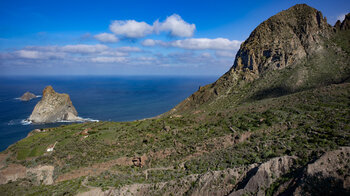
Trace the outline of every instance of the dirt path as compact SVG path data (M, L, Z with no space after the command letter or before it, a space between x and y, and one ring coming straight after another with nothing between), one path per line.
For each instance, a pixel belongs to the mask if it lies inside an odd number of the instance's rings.
M151 168L145 170L141 173L145 174L146 178L147 181L148 177L148 171L152 171L165 170L175 170L174 167L170 166L171 167L165 167Z
M84 176L93 175L98 175L116 165L127 166L133 166L132 158L126 157L122 157L117 159L101 163L97 163L89 167L81 168L61 175L56 179L55 183L59 182L73 179ZM219 149L226 148L235 144L243 142L251 136L251 132L246 132L237 137L237 134L233 135L229 134L221 137L210 139L207 141L205 141L205 144L210 144L214 146L209 150L211 151L207 151L205 146L197 147L196 152L183 158L181 162L180 166L183 166L185 162L191 159L202 155L205 153L212 152ZM166 149L155 152L151 152L148 154L141 157L143 161L150 159L149 161L152 161L152 159L163 159L171 155L176 150L172 149ZM146 179L148 179L148 171L160 170L164 170L175 169L172 167L160 167L158 168L150 168L143 171L146 176Z

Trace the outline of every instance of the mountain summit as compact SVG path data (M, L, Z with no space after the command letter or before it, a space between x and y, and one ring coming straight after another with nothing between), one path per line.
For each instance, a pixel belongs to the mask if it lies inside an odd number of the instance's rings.
M291 66L306 57L313 54L322 49L322 44L325 38L328 39L333 33L333 29L327 22L326 18L323 17L321 12L304 4L300 4L294 6L287 10L281 12L265 21L256 28L245 42L241 46L236 56L234 64L229 73L241 72L248 72L250 77L247 76L247 79L259 77L259 75L269 70L282 69Z
M271 17L267 20L261 23L250 35L247 40L242 43L230 70L212 84L202 87L196 92L169 112L170 114L177 113L185 113L197 109L203 105L208 105L217 107L223 104L221 100L227 101L227 97L230 101L239 103L246 100L277 96L332 83L338 83L348 78L350 74L348 48L343 46L340 40L347 37L345 31L347 23L347 18L341 25L343 30L336 31L338 29L328 24L326 19L321 12L305 4L298 4Z

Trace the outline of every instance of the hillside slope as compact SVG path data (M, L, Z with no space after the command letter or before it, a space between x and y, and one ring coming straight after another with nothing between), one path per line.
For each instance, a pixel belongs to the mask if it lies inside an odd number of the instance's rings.
M214 83L204 87L170 111L156 118L129 122L105 122L74 124L42 130L33 130L27 137L0 153L0 193L6 195L184 195L350 195L350 71L350 33L347 27L350 17L334 27L328 25L320 12L306 5L297 5L272 17L257 27L242 45L232 68Z
M229 71L212 84L202 87L196 92L173 109L167 114L181 114L191 112L202 109L207 110L214 110L235 106L245 101L277 96L334 83L340 83L349 79L350 74L349 37L349 31L345 29L341 30L329 25L321 12L304 4L299 4L279 13L260 24L251 34L247 40L243 42L237 54L233 65ZM343 21L343 25L347 23L348 19Z

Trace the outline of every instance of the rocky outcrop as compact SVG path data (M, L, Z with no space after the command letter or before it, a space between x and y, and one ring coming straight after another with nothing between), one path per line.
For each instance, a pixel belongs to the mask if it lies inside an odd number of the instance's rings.
M334 26L334 28L338 31L339 31L341 27L341 23L342 24L340 20L337 20Z
M335 29L339 31L340 30L349 30L350 28L350 14L349 12L346 16L345 14L345 17L342 23L340 20L337 20L334 26Z
M348 13L345 17L345 18L340 26L340 29L343 30L349 30L350 28L350 13Z
M341 149L333 151L327 152L313 163L307 165L302 176L298 181L299 182L296 187L293 195L350 195L350 147L342 147Z
M282 69L290 66L307 56L318 51L322 46L321 44L325 38L329 38L333 33L332 28L323 16L321 12L304 4L299 4L279 13L260 24L251 34L247 40L242 44L236 56L234 64L229 73L240 71L251 72L253 78L259 76L259 73L269 70Z
M249 194L260 195L265 195L266 188L270 187L270 185L283 175L289 172L291 168L294 164L297 157L289 156L280 157L274 158L262 164L258 167L250 171L253 174L247 175L247 181L242 181L242 185L238 186L237 190L235 190L229 195L232 196Z
M55 92L51 86L47 86L43 91L43 94L42 98L35 107L33 111L28 120L34 123L50 123L64 120L67 121L78 121L82 119L76 115L78 114L75 108L72 103L68 94L62 94Z
M35 183L40 184L42 183L48 185L53 184L53 175L54 167L50 165L46 165L42 166L40 165L34 168L27 168L21 165L17 164L11 164L7 166L7 167L0 170L0 184L5 184L9 182L10 181L16 181L16 180L25 178L32 179Z
M24 166L17 164L10 164L5 168L1 169L0 174L0 184L5 184L10 181L15 181L18 179L27 177L26 176L26 169Z
M330 81L323 74L331 71L335 63L337 64L338 73L345 73L341 76L334 76L331 80L341 81L348 77L348 71L343 70L348 69L348 65L342 65L338 62L348 62L348 54L340 55L342 48L333 44L329 44L331 39L335 36L337 30L327 23L327 19L323 16L321 12L305 4L298 4L271 17L267 20L263 22L252 32L247 40L242 43L230 70L227 72L214 83L202 87L188 98L182 102L166 114L179 114L196 109L204 104L211 104L222 98L235 94L240 94L231 101L238 102L245 98L258 97L262 94L276 93L277 94L285 94L289 92L295 92L301 89L310 88ZM325 55L329 55L329 50L338 52L338 59L322 59ZM260 82L259 86L250 86L250 92L245 92L245 86L253 84L257 79L266 81ZM310 69L300 66L308 64L314 66L314 73L310 73ZM346 18L341 25L337 24L341 29L347 28L348 23ZM314 63L311 59L316 59ZM295 69L297 65L299 68ZM258 92L260 89L262 93Z
M246 166L234 168L230 168L220 171L212 171L202 174L193 174L178 180L153 184L133 184L124 186L119 189L112 189L104 191L98 188L94 188L84 193L78 194L87 196L92 195L103 195L107 194L112 195L163 195L171 195L171 193L176 193L176 195L208 196L215 195L219 196L230 195L241 195L254 193L259 195L263 195L266 188L270 186L274 182L282 175L288 173L297 157L291 156L280 157L274 158L262 164L253 164Z
M303 167L297 165L298 157L294 156L285 156L273 158L261 164L256 163L243 167L230 168L220 171L209 171L203 174L193 174L177 180L152 184L137 184L126 185L118 189L111 189L104 191L96 187L91 187L92 189L79 195L139 195L167 195L172 195L169 193L175 193L179 195L206 196L214 195L221 196L228 195L232 196L239 195L266 195L268 191L270 195L349 195L350 191L350 170L349 166L350 158L350 147L344 147L338 150L327 152L315 161Z
M36 95L32 94L34 93L27 92L23 94L20 98L21 101L28 101L32 99L36 98Z
M50 185L54 183L53 177L54 167L50 165L44 165L42 166L40 165L34 168L28 168L26 173L28 178L29 177L34 176L37 183L42 183L46 185Z

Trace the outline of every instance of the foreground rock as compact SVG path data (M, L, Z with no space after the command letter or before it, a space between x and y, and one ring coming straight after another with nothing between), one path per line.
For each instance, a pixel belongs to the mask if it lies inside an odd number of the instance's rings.
M343 147L338 150L327 152L313 163L309 164L304 170L303 174L298 178L293 181L298 182L293 195L350 195L350 170L349 166L350 160L350 147ZM293 186L289 186L293 188Z
M68 94L62 94L55 92L52 86L48 86L44 89L42 98L35 107L33 111L28 120L34 123L49 123L61 121L63 120L68 121L76 121L83 120L77 116L78 114L75 108L72 103Z
M48 185L53 184L53 175L54 167L50 165L40 165L34 168L27 168L21 165L17 164L11 164L1 170L0 171L0 184L5 184L11 181L15 181L19 179L27 178L38 184L42 183Z
M159 195L173 193L180 195L204 196L217 195L219 196L230 195L234 196L239 195L349 195L350 191L350 173L348 165L350 158L350 147L343 147L338 150L327 152L314 162L307 165L301 168L294 168L299 158L295 156L285 156L273 158L261 164L255 163L244 167L230 168L220 171L212 171L202 174L193 174L177 180L152 184L136 184L126 185L118 189L111 189L104 191L96 187L92 188L88 191L77 195L84 196L123 195Z
M32 94L34 93L27 92L23 94L20 98L21 101L28 101L32 99L36 98L36 95Z

